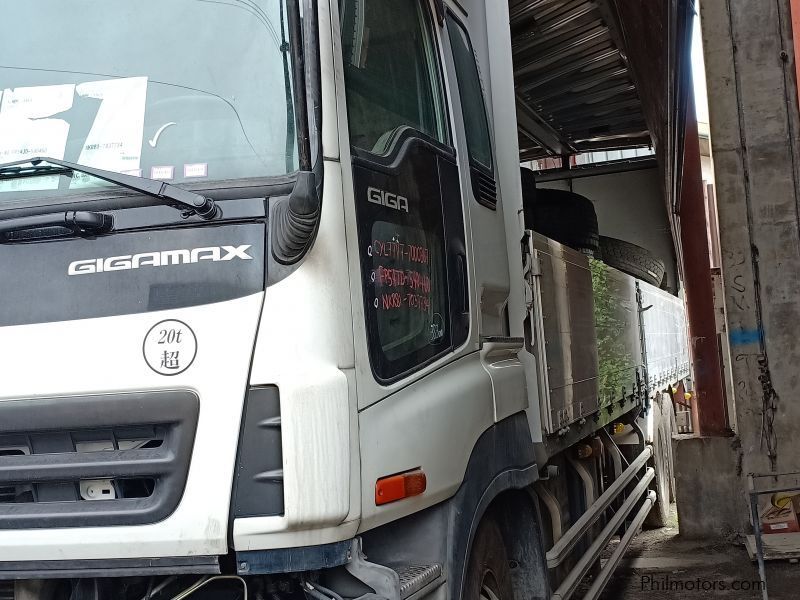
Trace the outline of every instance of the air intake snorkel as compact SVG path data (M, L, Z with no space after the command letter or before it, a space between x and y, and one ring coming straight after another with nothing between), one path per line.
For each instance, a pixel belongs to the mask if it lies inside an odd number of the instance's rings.
M287 4L287 12L293 68L293 97L299 168L293 190L289 195L274 202L270 212L270 238L273 258L280 264L292 265L298 262L310 248L316 235L321 213L323 174L321 143L321 123L322 119L320 66L318 38L317 0L289 0ZM300 9L300 1L303 1L303 18Z

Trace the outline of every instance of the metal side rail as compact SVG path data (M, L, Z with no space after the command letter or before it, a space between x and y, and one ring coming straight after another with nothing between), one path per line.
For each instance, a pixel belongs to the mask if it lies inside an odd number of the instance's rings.
M610 519L600 534L596 537L587 551L583 554L552 596L552 600L566 600L572 597L578 586L591 568L599 559L602 552L614 534L624 523L635 508L639 508L623 536L620 544L595 580L585 599L595 599L605 586L620 558L632 540L655 501L655 493L647 489L655 474L654 468L647 467L638 483L632 492ZM645 464L652 452L648 446L631 464L622 475L590 508L570 529L554 548L547 554L548 566L561 564L568 552L617 496L623 493L627 484Z
M648 445L628 467L570 528L554 545L546 554L548 568L555 568L563 562L575 545L588 531L615 499L623 493L626 488L646 464L652 455L652 448ZM649 478L652 479L652 472Z
M582 600L597 600L605 587L608 583L621 558L635 536L639 531L645 519L652 508L656 500L656 493L651 490L648 493L643 504L637 513L632 522L621 539L620 543L614 551L609 559L595 579L591 587Z

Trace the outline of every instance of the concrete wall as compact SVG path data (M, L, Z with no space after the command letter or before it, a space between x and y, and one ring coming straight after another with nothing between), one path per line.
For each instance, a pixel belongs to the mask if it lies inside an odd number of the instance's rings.
M669 288L674 290L677 280L674 249L666 208L661 189L663 182L657 167L638 170L577 178L570 180L559 180L539 183L538 187L570 190L585 196L593 202L597 215L600 234L630 242L645 248L664 261L667 271Z
M774 470L800 470L800 343L800 211L798 207L799 119L788 0L754 1L730 0L703 0L700 5L707 76L711 134L718 204L724 283L739 441L730 447L734 461L707 456L707 471L725 472L735 481L739 497L730 499L736 509L729 526L740 531L749 527L745 508L743 474Z
M735 471L738 452L738 440L731 438L693 437L689 435L681 435L673 442L674 450L677 507L681 535L690 538L732 538L740 531L733 525L739 521L739 512L747 510L746 500L742 497L738 483L730 474ZM716 468L711 469L707 466L714 464Z

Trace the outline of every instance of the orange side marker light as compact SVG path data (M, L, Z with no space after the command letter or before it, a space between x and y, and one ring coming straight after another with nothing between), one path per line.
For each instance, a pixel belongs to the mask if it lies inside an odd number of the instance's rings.
M416 470L381 478L377 480L375 488L375 502L377 506L400 500L406 498L419 495L425 491L427 482L425 473L420 469Z

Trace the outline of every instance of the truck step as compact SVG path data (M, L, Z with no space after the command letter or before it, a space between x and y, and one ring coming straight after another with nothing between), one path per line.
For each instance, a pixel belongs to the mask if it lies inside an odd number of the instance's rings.
M389 600L405 600L426 589L431 589L444 582L442 566L437 563L426 565L419 565L399 563L382 564L368 561L362 549L362 539L358 537L351 541L350 561L343 566L351 575L373 590L375 594L368 594L363 597L369 596L374 600L378 598Z
M399 576L400 580L400 597L404 599L408 598L425 587L430 583L441 577L442 573L441 565L436 564L426 566L418 565L409 565L397 567L395 569Z

